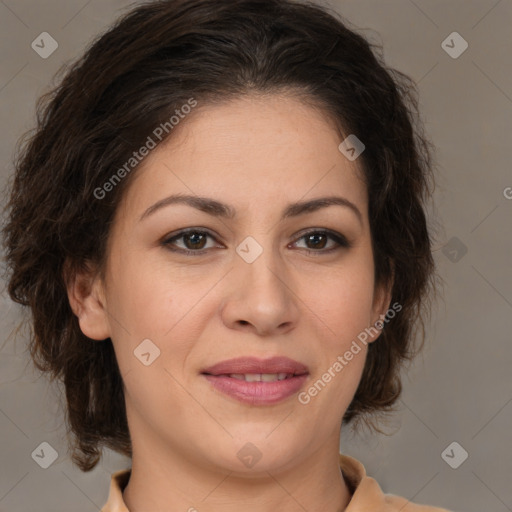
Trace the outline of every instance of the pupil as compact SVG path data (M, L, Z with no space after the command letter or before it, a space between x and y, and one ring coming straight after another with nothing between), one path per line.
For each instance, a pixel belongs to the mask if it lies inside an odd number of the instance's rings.
M201 242L197 240L193 240L196 237L203 237L204 240L204 235L202 234L195 233L191 235L186 235L187 240L189 240L189 242L192 238L192 241L193 248L199 248L195 245L198 243L200 243ZM202 247L198 247L200 248Z
M185 236L188 242L191 242L192 246L197 249L203 247L197 247L197 244L201 245L201 241L205 242L204 241L204 234L200 233L195 233L186 235ZM319 247L323 248L325 244L325 239L324 234L312 234L314 235L309 235L308 239L308 243L312 242L314 247ZM324 243L318 243L318 237L324 237L323 241Z
M322 237L325 235L319 234L314 234L309 236L309 241L317 237ZM321 248L323 248L324 244L321 244ZM315 247L318 247L318 244L315 244ZM324 237L324 241L325 243L325 239Z

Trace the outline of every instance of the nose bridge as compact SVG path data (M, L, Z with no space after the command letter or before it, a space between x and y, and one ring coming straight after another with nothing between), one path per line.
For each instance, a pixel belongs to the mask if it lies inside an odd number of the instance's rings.
M260 333L270 333L279 327L295 324L298 317L298 310L293 298L290 283L286 283L288 274L280 252L273 242L271 233L265 234L262 229L257 235L247 237L237 246L234 272L232 278L234 280L230 296L226 298L225 321L233 326L250 324Z
M257 291L262 291L265 293L273 293L278 292L284 286L285 270L282 264L280 252L274 245L270 234L261 232L257 237L250 236L246 237L238 246L236 250L239 257L238 265L243 273L243 283L246 283L253 288L252 292Z

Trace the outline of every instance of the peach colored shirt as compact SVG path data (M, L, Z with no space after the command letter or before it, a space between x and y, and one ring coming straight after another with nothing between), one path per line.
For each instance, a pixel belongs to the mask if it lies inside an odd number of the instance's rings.
M376 480L366 475L366 471L364 467L359 461L352 457L340 454L339 458L341 471L352 495L350 502L344 512L451 512L445 509L423 505L413 503L402 497L390 494L384 494ZM107 503L102 508L100 512L130 512L123 500L122 493L128 482L131 470L129 469L112 473L110 491Z

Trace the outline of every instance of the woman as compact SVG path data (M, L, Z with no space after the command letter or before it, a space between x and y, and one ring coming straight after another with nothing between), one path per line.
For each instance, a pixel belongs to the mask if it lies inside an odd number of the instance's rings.
M85 472L95 467L105 446L132 458L132 468L112 474L110 495L103 512L166 510L230 511L319 510L326 512L369 510L438 511L383 492L359 461L339 453L340 427L356 420L373 425L377 414L390 411L401 393L400 367L414 352L414 335L433 291L434 268L424 208L431 177L430 144L421 132L412 81L377 58L367 41L326 10L312 4L285 1L171 0L145 3L130 12L91 46L40 107L37 131L25 144L18 160L5 233L12 299L32 309L34 334L30 347L36 365L65 384L69 425L74 436L73 461Z

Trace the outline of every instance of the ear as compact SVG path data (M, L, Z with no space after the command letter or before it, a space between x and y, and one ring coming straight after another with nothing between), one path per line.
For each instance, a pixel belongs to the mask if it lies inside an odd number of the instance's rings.
M110 326L108 320L104 290L104 286L98 272L94 270L92 265L86 264L83 270L74 271L70 271L70 266L68 260L66 262L63 273L70 305L73 312L77 316L82 333L89 338L96 340L104 340L110 337Z
M389 310L392 297L392 290L394 282L394 265L392 265L392 276L385 282L376 283L374 291L374 297L372 307L371 321L370 328L371 334L367 341L371 343L379 337L386 322L385 320L386 314Z

